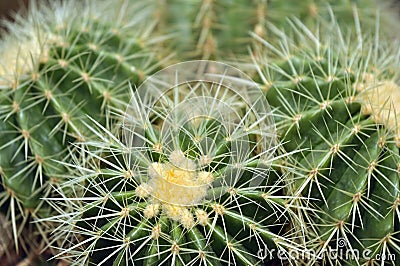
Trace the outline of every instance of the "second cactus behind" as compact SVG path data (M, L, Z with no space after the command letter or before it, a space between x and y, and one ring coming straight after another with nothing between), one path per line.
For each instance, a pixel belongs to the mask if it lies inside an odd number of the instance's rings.
M98 2L94 3L73 1L54 1L46 5L44 1L32 2L26 14L16 15L15 22L7 24L8 32L4 34L0 47L0 149L1 205L12 223L15 243L26 237L21 231L24 224L29 224L30 218L45 215L47 211L41 199L52 191L51 185L56 185L66 170L58 161L67 161L69 143L90 139L91 133L86 126L91 123L89 116L105 125L111 121L111 108L124 108L129 98L128 84L137 85L145 78L146 74L157 69L157 57L149 50L152 39L148 36L154 25L148 21L149 14L144 4L128 5L127 1ZM46 228L38 226L39 231L45 236Z
M309 224L309 246L318 255L322 255L321 262L328 265L339 263L370 265L377 263L397 264L394 259L400 255L399 218L400 185L399 170L399 111L400 88L398 84L399 52L395 45L388 44L378 38L361 35L346 35L336 23L326 24L315 33L299 22L294 22L293 37L277 31L278 46L256 37L264 47L256 60L259 79L266 91L267 99L276 112L276 119L280 134L287 152L295 152L282 166L283 172L290 172L287 193L303 200L295 200L297 204L306 210L303 214L304 221Z
M172 40L168 40L168 46L172 45L178 53L178 57L182 59L206 59L232 61L248 56L248 47L251 43L250 31L253 31L261 37L274 41L274 36L265 24L270 23L276 26L290 28L289 18L296 17L309 26L314 27L317 18L329 18L333 10L341 26L353 25L355 29L353 18L354 10L358 10L360 21L365 29L374 28L378 10L382 12L381 21L385 33L393 34L391 29L397 26L398 15L390 9L389 1L381 2L374 0L307 0L301 1L259 0L167 0L149 0L152 4L154 16L159 22L157 27L160 32L172 34Z

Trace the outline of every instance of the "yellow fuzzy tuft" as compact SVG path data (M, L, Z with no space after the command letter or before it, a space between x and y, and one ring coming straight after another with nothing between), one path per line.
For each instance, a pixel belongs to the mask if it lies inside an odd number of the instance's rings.
M374 78L369 75L365 78L365 83L357 86L357 88L360 92L358 97L362 104L362 114L370 115L374 122L382 124L395 132L396 136L396 140L400 140L400 87L395 82L388 80L378 83L374 82ZM400 141L396 141L398 146L400 146Z
M0 68L0 85L13 87L13 83L23 74L27 74L32 72L34 68L34 62L31 60L38 58L41 53L41 49L39 43L34 40L28 40L22 43L19 40L10 38L4 41L2 48L3 50L7 50L6 52L2 52L2 56Z
M209 220L207 212L203 210L199 209L195 211L195 213L197 220L200 225L205 226L207 225Z
M183 227L189 229L194 226L194 219L193 214L187 209L185 209L181 211L180 218L179 220Z
M135 189L135 194L139 197L144 198L148 197L151 193L151 188L148 184L144 183L140 185Z
M160 207L165 215L171 219L180 222L184 228L190 228L195 225L194 217L189 207L195 205L200 204L207 194L207 190L214 179L214 175L210 172L204 171L196 171L197 165L193 160L186 158L182 151L177 150L172 152L169 157L169 162L163 163L156 162L151 164L148 169L148 174L150 179L148 183L143 183L136 188L136 195L143 198L151 197L151 203L144 209L144 217L151 218L157 215ZM196 216L199 223L204 225L208 223L208 215L203 211L196 211Z
M172 220L180 222L183 227L188 229L194 226L194 224L195 224L193 215L189 209L181 206L168 204L163 204L163 212Z
M180 220L182 210L186 209L185 208L177 205L165 204L163 204L162 207L163 211L169 218L173 220L178 221Z
M159 204L149 204L144 210L143 212L144 216L148 219L150 219L158 215L159 213Z
M7 35L0 47L0 52L1 56L0 63L0 86L8 86L15 90L15 85L18 80L27 75L32 74L32 79L37 78L37 74L35 72L39 62L44 63L48 60L48 54L52 45L59 45L64 42L62 37L46 31L42 29L39 33L35 28L27 28L24 33L28 36L16 37Z
M170 160L174 163L152 163L149 168L148 173L150 178L149 185L151 187L152 195L156 199L169 204L173 204L185 206L197 205L206 196L208 185L214 179L211 173L203 171L195 171L196 167L194 162L184 157L183 153L179 151L175 151L171 153Z
M202 184L209 184L214 181L214 177L212 173L210 172L202 171L198 173L198 178L197 176L198 181Z
M181 168L189 171L193 171L196 169L196 165L195 162L185 157L182 151L178 150L175 150L169 155L169 159L170 163L179 168Z

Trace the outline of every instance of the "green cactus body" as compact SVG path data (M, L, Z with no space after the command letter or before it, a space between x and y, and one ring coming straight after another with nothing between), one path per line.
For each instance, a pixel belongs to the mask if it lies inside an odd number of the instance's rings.
M224 0L220 1L206 0L192 0L188 1L178 0L169 0L167 1L154 1L153 7L155 16L160 22L158 26L160 31L164 34L169 33L173 35L172 43L175 50L179 52L179 57L185 59L191 58L204 59L218 59L229 60L241 58L248 55L248 47L251 43L250 31L254 31L258 35L269 40L273 41L273 36L265 26L266 22L271 23L279 28L283 27L290 28L287 18L295 16L308 26L315 25L316 18L329 18L333 10L340 24L345 26L354 25L353 14L356 6L359 11L361 24L366 28L374 28L378 9L384 9L382 23L389 29L397 23L395 14L386 15L392 11L386 6L377 4L375 0L364 0L360 1L346 0L341 1L329 0L284 1L276 0ZM167 43L171 45L171 39Z
M90 139L91 134L86 125L92 123L88 116L103 124L109 123L111 119L111 108L125 108L130 94L128 85L136 86L144 79L146 74L156 70L158 59L153 52L149 52L149 44L151 40L147 35L152 27L147 21L149 14L143 4L129 5L124 1L108 4L104 1L95 4L71 2L63 3L57 1L47 6L32 2L27 16L17 16L15 24L8 24L9 32L5 34L1 45L0 74L1 96L0 125L1 130L0 143L0 164L3 192L2 202L6 210L10 204L13 205L11 216L16 231L14 237L17 244L17 221L20 216L38 215L48 211L40 209L43 203L40 199L52 190L48 184L56 185L67 169L58 162L68 160L68 145L78 140ZM138 23L150 25L146 28ZM136 14L134 19L128 14ZM136 10L142 10L138 15Z
M309 245L318 253L324 255L322 262L327 264L343 262L352 264L395 263L394 258L400 255L398 230L399 212L399 145L397 116L400 88L396 85L397 77L393 70L398 68L398 53L381 43L359 36L358 41L348 41L336 24L322 27L319 35L315 35L301 23L294 23L294 38L278 33L281 46L275 46L257 37L266 49L261 57L256 59L259 78L265 87L268 101L276 111L276 121L287 152L294 152L285 169L291 169L292 178L288 178L288 193L297 197L302 197L301 206L307 206L316 211L306 211L305 219L310 225ZM342 252L342 257L331 258L333 248ZM387 260L378 260L384 256Z
M68 258L69 254L76 254L74 258L77 264L150 265L231 265L260 265L267 248L285 253L292 249L304 250L303 246L295 239L301 235L301 231L296 232L286 225L297 220L287 204L289 199L281 194L281 182L270 168L275 150L274 125L263 95L259 89L239 72L219 63L200 61L193 61L172 66L154 75L141 86L135 94L126 114L121 138L114 136L102 127L93 128L99 135L104 136L100 142L84 143L89 146L81 150L81 157L70 170L75 173L65 185L82 186L81 192L73 195L62 194L63 204L69 207L50 220L61 223L58 237L65 238L66 232L75 232L81 236L81 242L66 245L59 256ZM197 75L204 67L204 75ZM54 206L60 202L49 200Z
M55 1L46 6L38 1L31 4L27 16L16 16L16 23L9 23L0 45L0 141L1 209L11 221L14 241L18 249L19 238L25 239L23 228L32 219L44 222L62 222L54 241L61 246L60 257L76 259L76 264L130 264L135 261L144 265L170 264L249 265L261 263L257 251L274 248L284 251L303 250L305 223L311 225L309 246L323 253L325 248L338 246L339 237L345 237L347 250L370 248L372 255L398 253L399 208L398 175L399 120L387 105L386 98L376 97L380 90L398 95L393 69L378 61L380 51L362 45L348 46L342 33L325 40L311 34L316 17L328 17L335 11L339 25L353 24L353 9L349 3L355 3L360 11L354 28L375 26L375 0L339 1L193 0L145 1L139 4L116 0L108 2ZM263 142L269 133L248 109L246 98L237 97L240 93L198 83L180 85L148 110L147 101L160 96L151 94L154 88L134 101L127 114L135 124L128 139L116 128L110 131L115 118L111 113L124 109L132 91L128 85L135 87L162 64L153 45L167 40L182 58L240 58L247 56L251 29L274 54L271 58L261 59L260 79L268 89L266 98L279 113L276 118L288 158L263 158L274 150ZM196 108L197 101L185 107L193 114L171 112L191 96L202 97L208 108ZM269 23L285 28L296 28L293 38L264 26ZM45 241L51 228L38 223L33 223ZM294 25L286 19L294 14L311 29ZM174 38L150 37L155 26L162 35L171 34ZM224 116L225 109L212 109L224 100L230 116ZM384 16L382 24L392 25L392 16ZM62 215L52 218L48 204ZM152 22L152 15L156 16L159 26ZM53 193L59 193L61 198L53 199ZM372 70L370 60L379 67ZM261 50L253 55L262 56Z

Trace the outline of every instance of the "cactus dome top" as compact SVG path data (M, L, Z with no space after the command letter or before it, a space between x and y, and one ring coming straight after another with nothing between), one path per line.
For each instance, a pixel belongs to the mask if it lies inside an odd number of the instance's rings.
M142 160L143 168L136 167L139 185L136 189L137 193L148 200L149 204L143 213L147 218L151 218L159 213L158 208L162 209L166 216L183 224L194 224L185 220L193 220L192 215L187 213L190 207L203 204L207 201L214 200L219 197L214 190L237 186L251 161L255 170L258 165L266 165L274 149L274 125L271 119L268 107L260 90L250 81L239 76L239 71L230 69L226 65L214 62L200 61L193 61L172 66L155 74L142 85L135 94L125 114L124 123L124 133L125 141L130 148L132 156L137 160ZM253 186L262 182L262 173L255 172L244 186Z

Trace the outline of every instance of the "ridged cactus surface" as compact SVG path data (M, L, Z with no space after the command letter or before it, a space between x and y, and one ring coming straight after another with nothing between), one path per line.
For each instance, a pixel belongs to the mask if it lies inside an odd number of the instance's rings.
M309 224L309 246L319 254L323 255L322 262L327 265L338 263L344 263L370 265L378 263L391 264L396 263L394 259L400 255L399 240L399 202L400 192L399 163L399 128L398 119L400 87L398 85L399 52L397 48L370 36L346 36L335 23L320 28L315 34L299 22L294 24L294 36L290 37L277 32L280 46L274 46L258 37L264 47L256 60L260 81L265 88L268 102L276 111L276 119L280 134L287 152L294 152L290 159L282 169L289 172L292 177L288 179L288 193L303 200L295 201L306 210L303 221ZM338 249L342 256L332 257L332 249Z
M317 21L322 18L327 19L331 17L333 12L343 28L355 28L354 17L354 11L358 9L359 20L365 29L374 28L379 11L383 11L380 20L385 33L393 33L390 29L397 26L396 13L390 10L389 1L381 2L373 0L311 0L297 1L265 0L171 0L162 1L152 0L152 4L154 16L159 22L157 28L164 34L170 33L173 37L167 44L172 45L178 54L178 58L185 60L190 59L205 59L234 61L248 55L248 47L252 41L249 32L253 31L260 36L272 41L274 38L269 29L266 25L270 23L279 28L291 28L287 18L296 17L309 26L315 27Z
M0 79L1 91L0 104L0 172L2 180L1 204L12 221L16 244L21 227L31 215L35 217L47 211L40 200L52 190L48 184L56 185L60 181L59 176L65 173L65 168L57 161L66 161L68 157L68 144L90 138L91 133L85 125L90 122L89 117L105 125L111 120L110 112L112 108L124 108L129 98L129 83L134 86L140 83L148 73L154 71L157 67L154 50L150 53L151 39L148 35L153 27L144 5L139 3L133 5L123 1L84 3L73 1L55 1L47 5L32 2L27 15L16 16L16 22L8 24L8 32L4 35L0 48Z
M69 195L60 190L60 197L50 201L55 205L61 204L66 207L51 220L60 224L57 238L68 239L59 256L73 259L76 265L88 264L139 265L258 265L262 262L258 252L274 248L284 253L291 249L304 249L297 239L302 234L287 225L297 220L288 202L291 198L282 195L281 179L270 168L274 160L273 154L276 150L275 128L269 108L261 91L254 83L237 70L220 63L201 61L192 61L168 67L147 80L134 94L130 105L126 112L121 138L114 136L100 126L92 129L103 138L99 142L85 143L80 156L71 168L74 173L65 185L77 187L76 193ZM76 235L82 240L75 244Z
M32 262L40 250L53 251L56 257L73 265L295 265L380 265L400 263L400 153L400 91L398 78L400 54L397 44L389 44L397 34L394 29L398 24L388 1L362 0L315 0L295 1L265 0L183 0L41 1L33 1L25 12L15 16L15 22L6 22L0 45L0 210L5 215L18 254L21 248ZM148 78L170 60L170 49L178 60L208 59L232 62L253 74L258 85L238 70L221 63L206 61L193 61L171 66ZM335 248L341 254L332 257Z

